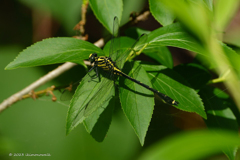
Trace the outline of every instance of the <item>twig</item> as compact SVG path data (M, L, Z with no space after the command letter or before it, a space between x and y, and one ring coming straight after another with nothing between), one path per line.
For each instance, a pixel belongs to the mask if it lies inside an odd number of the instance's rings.
M150 11L146 11L144 12L138 16L136 18L134 21L134 23L138 23L139 21L143 21L147 20L149 15L150 15Z
M22 90L14 94L5 100L0 104L0 112L1 112L16 102L22 99L22 95L23 96L29 93L34 90L40 86L53 79L57 77L68 70L77 65L77 64L69 62L67 62L63 64L50 72L36 81L31 84ZM101 47L105 44L104 43L103 39L101 39L96 42L93 44L99 47Z
M81 8L81 21L77 24L75 25L74 30L79 30L81 34L81 36L84 36L85 32L85 28L84 27L86 23L86 17L87 9L89 4L88 0L84 0L84 1Z
M219 83L224 82L226 81L228 76L231 71L229 69L225 72L223 72L225 73L221 76L215 79L210 80L208 83L209 84Z
M137 24L138 22L147 20L150 14L150 11L144 11L143 13L136 16L137 17L134 16L129 18L129 22L127 23L121 27L121 30L124 30L130 26Z

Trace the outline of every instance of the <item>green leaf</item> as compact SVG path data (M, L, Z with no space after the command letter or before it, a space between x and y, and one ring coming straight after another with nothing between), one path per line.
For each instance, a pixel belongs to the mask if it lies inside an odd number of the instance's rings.
M236 70L237 74L239 77L240 79L240 55L235 52L237 51L235 51L231 48L225 44L221 42L220 42L223 48L225 53L226 53L226 55L232 66L232 68L234 68Z
M154 88L159 91L175 100L179 102L179 106L173 106L181 110L190 112L194 112L206 119L206 113L205 113L203 104L200 97L199 96L194 89L192 89L188 83L178 74L172 70L167 68L163 66L153 65L142 65L146 71L147 71L152 83Z
M149 44L146 48L146 49L156 47L160 45L163 46L171 46L186 49L200 54L204 56L206 56L205 51L198 41L197 41L185 31L179 23L175 23L164 27L162 27L151 32L148 36L148 40Z
M103 54L103 51L99 48L92 44L86 41L79 40L74 38L51 38L38 42L22 51L16 58L14 61L7 65L6 69L8 70L11 69L37 66L53 64L58 63L69 62L73 62L81 64L84 59L88 59L89 55L90 54L95 52L96 53Z
M94 13L97 18L107 30L111 33L112 33L113 29L113 21L115 16L116 16L120 19L118 20L121 21L122 12L123 8L122 9L123 5L122 0L89 0L90 4L91 7ZM119 23L120 25L120 22Z
M100 107L94 112L86 119L84 120L84 124L86 129L92 136L96 141L101 142L103 141L106 136L112 120L112 116L114 108L115 98L112 98L108 104L108 102L106 103L101 107Z
M196 90L201 88L208 83L208 82L211 78L211 74L203 67L202 66L195 63L189 63L187 64L182 64L175 67L174 66L174 71L178 72L192 87L192 88Z
M167 8L166 7L162 1L160 0L149 0L149 3L150 11L154 17L158 22L164 26L171 24L172 24L175 18L174 14Z
M172 1L166 0L161 0L176 16L177 19L183 24L185 28L187 28L189 32L194 33L192 34L199 38L202 42L209 42L210 38L209 38L211 31L208 26L211 26L212 22L211 23L212 17L212 13L208 8L205 3L201 0L194 1L192 0L180 0L182 1L176 0L170 0Z
M117 48L123 50L121 51L125 51L133 45L135 41L134 39L127 37L118 37L120 38L116 38L114 39L118 41L118 43L114 43L114 48ZM105 56L109 56L111 41L110 39L106 44L103 49L103 51L105 54ZM120 45L118 46L115 45Z
M122 16L121 25L125 24L125 23L129 22L129 16L132 14L136 13L140 13L143 9L146 3L146 0L123 0L123 9Z
M136 39L142 35L143 34L148 34L152 32L150 31L135 27L131 27L125 30L125 35L134 39Z
M222 32L224 32L224 30L227 25L230 21L235 13L239 7L239 0L227 0L229 1L222 0L218 0L215 5L214 9L214 13L215 23L217 31Z
M83 79L75 92L75 93L71 101L67 117L67 127L66 134L68 134L80 123L81 123L90 115L100 107L104 106L105 104L109 102L114 95L115 94L114 85L113 81L106 78L103 74L99 74L99 78L101 80L99 83L99 79L95 79L91 80L91 78L88 74L90 74L96 71L91 71L93 72L88 73ZM95 119L98 119L99 115L95 113Z
M204 103L208 119L204 121L207 124L208 128L214 129L219 128L217 129L228 130L233 131L237 136L238 134L238 125L237 120L235 116L231 110L231 108L237 108L233 102L228 95L224 92L217 88L214 88L210 86L206 86L205 88L201 89L199 93ZM225 146L229 148L227 148L222 151L227 155L229 159L234 160L234 158L236 154L237 148L234 146Z
M206 4L210 11L211 10L212 12L213 8L213 0L203 0L205 4Z
M163 46L154 46L156 47L144 49L144 54L152 58L158 62L168 67L169 68L173 68L173 61L171 53L167 47Z
M158 143L154 146L145 151L143 154L140 158L140 160L160 160L158 159L166 160L164 159L171 160L186 160L201 159L214 154L221 152L221 150L226 149L230 146L235 147L233 146L238 146L240 145L240 141L239 136L234 133L220 130L213 131L203 130L201 131L194 131L181 133L168 138L163 141Z
M127 118L131 124L139 139L142 146L144 144L144 140L150 123L153 111L154 105L154 101L153 94L152 92L137 84L133 82L129 83L130 80L126 80L124 85L123 82L126 78L120 77L120 86L121 86L119 90L120 101L122 106L122 108ZM147 74L141 66L140 67L138 62L133 63L126 63L124 68L127 70L123 70L124 73L128 73L127 69L133 69L132 71L134 74L134 70L139 67L140 70L136 76L130 76L145 84L150 86L151 88L151 83L147 75Z
M69 1L63 0L19 0L19 1L32 8L34 9L32 10L39 10L43 11L38 13L40 14L41 13L42 14L50 12L52 14L47 14L47 16L52 16L62 23L65 28L68 32L70 35L70 33L74 33L73 31L73 27L78 23L80 16L81 12L81 8L82 0L67 0Z

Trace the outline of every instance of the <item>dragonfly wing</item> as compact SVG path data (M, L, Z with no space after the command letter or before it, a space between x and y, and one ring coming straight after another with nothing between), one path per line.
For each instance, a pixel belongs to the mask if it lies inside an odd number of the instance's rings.
M124 64L129 58L130 57L135 56L137 53L138 52L142 50L147 44L148 35L146 34L142 34L134 43L133 45L124 52L118 57L117 56L116 65L121 69L122 69L124 65Z
M114 96L115 92L114 87L114 83L113 81L108 79L104 77L102 77L102 83L95 95L91 98L85 108L84 115L86 117L88 116L92 113L97 109L102 106Z
M113 29L111 42L110 47L109 57L111 57L115 62L118 53L117 52L119 51L120 47L120 41L118 37L117 39L119 32L119 21L117 17L115 15L113 22Z
M145 46L145 45L149 44L147 43L148 37L148 35L146 34L142 34L136 41L134 45L132 46L133 50L135 50L137 52L143 49Z

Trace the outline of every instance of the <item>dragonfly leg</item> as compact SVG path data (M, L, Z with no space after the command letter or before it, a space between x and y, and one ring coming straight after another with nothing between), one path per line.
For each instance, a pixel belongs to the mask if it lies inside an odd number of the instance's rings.
M90 81L99 77L98 71L98 67L96 66L95 66L91 68L88 73L89 75L89 72L93 69L95 69L96 75L97 76L94 76L88 75L92 78L87 82L91 82Z

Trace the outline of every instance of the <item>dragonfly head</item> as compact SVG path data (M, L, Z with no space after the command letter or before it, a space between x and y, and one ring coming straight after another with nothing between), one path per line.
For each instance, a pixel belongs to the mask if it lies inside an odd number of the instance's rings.
M89 60L91 63L95 62L95 58L97 57L97 54L95 53L89 55Z

